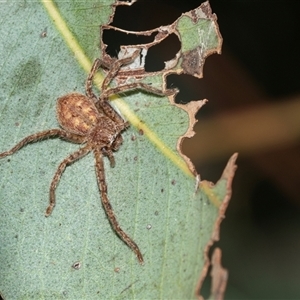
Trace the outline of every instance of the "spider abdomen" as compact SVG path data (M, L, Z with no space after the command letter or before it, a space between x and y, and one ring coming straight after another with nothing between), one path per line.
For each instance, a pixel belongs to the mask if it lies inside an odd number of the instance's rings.
M85 135L91 131L95 126L99 118L99 113L94 104L88 97L82 94L76 93L71 93L60 97L57 101L57 118L62 128L70 132L75 133L81 135Z

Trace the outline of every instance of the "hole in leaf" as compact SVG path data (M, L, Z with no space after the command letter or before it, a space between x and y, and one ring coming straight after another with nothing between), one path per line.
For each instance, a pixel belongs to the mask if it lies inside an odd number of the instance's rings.
M102 38L104 43L107 45L106 52L108 54L112 57L116 57L120 50L120 45L124 45L147 44L153 42L154 38L157 33L156 31L149 36L130 34L126 34L126 33L114 30L103 30L103 34Z
M143 31L148 30L162 26L172 24L182 13L187 12L198 7L204 1L198 0L181 1L165 0L139 0L130 6L124 5L117 6L113 21L111 25L127 30L132 31Z
M172 34L158 44L154 46L149 48L146 58L145 67L145 71L148 72L162 71L165 67L165 62L175 58L177 52L180 51L181 44L176 34Z
M203 80L190 75L183 74L177 75L179 74L172 74L167 76L166 80L167 86L167 88L178 88L179 92L176 96L175 102L179 104L185 104L190 102L191 101L196 100L203 99L207 98L207 96L204 89Z

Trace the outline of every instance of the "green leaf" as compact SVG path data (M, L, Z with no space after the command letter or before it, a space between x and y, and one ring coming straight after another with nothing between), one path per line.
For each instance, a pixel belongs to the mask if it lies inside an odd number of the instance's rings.
M57 139L49 139L28 145L9 157L0 160L0 293L6 299L99 299L103 298L126 299L135 298L142 299L182 299L193 298L200 273L207 264L206 245L216 239L218 225L230 198L230 186L235 167L233 156L220 181L213 187L205 180L199 184L188 168L178 149L178 141L184 134L191 135L191 107L183 109L174 105L167 99L137 91L114 101L123 115L134 124L123 134L124 142L119 151L115 153L116 167L112 169L105 158L105 171L108 187L108 196L121 226L133 239L141 249L145 262L143 266L139 264L134 254L114 232L102 207L94 169L94 160L91 153L68 167L62 177L56 191L57 204L51 216L45 219L44 213L48 203L50 182L59 163L80 146ZM73 91L84 92L84 84L93 59L99 56L98 47L100 39L99 25L107 23L113 11L110 5L114 1L57 1L55 7L50 0L42 2L14 1L0 4L1 25L0 30L0 151L6 151L26 136L43 130L58 127L55 115L56 98ZM189 38L189 30L185 26L184 38ZM180 69L181 59L175 68ZM182 33L179 25L176 30Z

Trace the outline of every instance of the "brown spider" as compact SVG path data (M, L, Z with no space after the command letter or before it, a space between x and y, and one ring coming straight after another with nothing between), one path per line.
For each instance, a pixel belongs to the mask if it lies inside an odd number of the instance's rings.
M121 134L129 125L112 107L108 101L109 96L122 92L134 89L143 89L148 92L160 95L171 95L175 90L168 90L164 92L143 83L136 82L118 86L110 89L109 85L122 66L130 63L139 55L139 51L135 51L132 56L114 61L111 66L100 59L96 59L86 81L86 95L75 93L71 93L58 98L56 110L57 119L62 129L53 129L47 130L27 136L11 149L7 151L0 153L0 158L11 155L27 144L33 142L49 137L56 136L74 143L85 145L70 155L61 162L56 171L50 185L49 205L46 210L45 215L47 217L51 214L56 202L55 199L55 191L62 174L67 166L92 151L94 152L96 173L98 183L101 194L102 204L109 220L114 230L125 243L133 250L141 264L143 264L143 257L137 245L121 228L117 220L107 195L107 186L105 178L103 159L103 155L108 157L112 168L115 164L113 152L118 150L123 140ZM96 71L101 67L108 69L108 72L102 84L101 94L98 99L92 91L92 82Z

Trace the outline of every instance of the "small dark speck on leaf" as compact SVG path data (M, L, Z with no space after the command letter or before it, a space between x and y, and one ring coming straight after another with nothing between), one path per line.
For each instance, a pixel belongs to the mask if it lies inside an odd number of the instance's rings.
M159 214L159 212L157 211L155 211L155 215L158 216Z
M120 268L119 267L115 267L117 268L114 268L114 272L119 273L120 272Z
M72 266L72 268L76 269L74 270L79 270L81 267L81 263L79 261L75 262Z
M132 141L135 141L136 140L136 136L134 135L132 135L131 138Z
M134 158L134 161L137 161L138 159L138 157L136 155Z
M18 127L20 124L19 122L16 122L15 125L16 126Z
M163 187L161 190L161 193L165 192L164 191Z
M40 33L40 37L43 38L47 37L47 28L46 28Z
M145 134L143 133L145 132L141 129L139 129L138 133L141 135Z
M172 185L175 185L176 183L177 182L173 179L171 182Z

